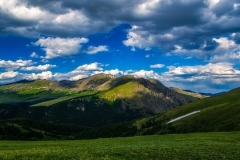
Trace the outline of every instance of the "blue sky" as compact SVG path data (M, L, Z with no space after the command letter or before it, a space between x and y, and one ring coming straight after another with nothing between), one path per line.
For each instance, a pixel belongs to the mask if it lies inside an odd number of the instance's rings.
M0 85L24 79L72 80L76 80L100 73L112 74L118 76L130 74L140 77L157 79L168 87L176 87L201 92L209 92L214 93L229 90L240 86L240 0L170 0L166 1L160 0L117 1L97 0L88 1L66 0L40 0L36 1L24 0L2 0L0 6Z

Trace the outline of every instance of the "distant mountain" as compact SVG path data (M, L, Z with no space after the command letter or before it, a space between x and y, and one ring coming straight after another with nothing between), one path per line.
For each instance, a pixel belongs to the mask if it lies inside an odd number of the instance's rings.
M214 96L226 93L227 92L222 91L224 92L214 93L199 93L205 96Z
M197 92L196 92L189 90L182 90L190 93L198 93L198 94L204 96L202 97L207 97L219 95L225 93L227 92L225 91L217 93L206 93L200 92L201 93Z
M174 91L179 93L185 97L185 99L186 99L190 102L197 101L195 100L201 99L207 97L207 96L201 94L193 91L187 90L183 90L178 88L170 87L170 89L172 89Z
M158 81L153 79L149 80L128 75L117 77L107 74L99 74L76 81L58 81L41 80L27 81L25 80L5 85L0 86L0 113L0 119L22 118L26 118L44 122L73 124L81 126L92 127L97 127L112 123L118 123L152 115L164 112L187 103L189 100L181 94L178 93L173 90L166 87Z

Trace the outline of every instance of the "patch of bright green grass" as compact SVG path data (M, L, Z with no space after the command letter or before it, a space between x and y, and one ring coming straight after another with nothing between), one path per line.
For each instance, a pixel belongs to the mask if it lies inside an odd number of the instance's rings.
M69 100L73 98L80 97L89 96L94 95L100 93L97 91L84 91L80 92L67 90L61 90L57 91L54 91L50 93L58 95L61 94L66 94L58 98L52 100L46 101L32 105L32 107L42 106L46 106L47 107L63 101Z
M121 85L109 90L108 91L103 93L102 95L101 93L101 97L106 99L110 101L111 102L115 101L118 98L130 98L134 96L136 92L135 90L137 87L137 83L132 81L130 82L129 82L125 84Z
M32 159L36 160L43 159L50 160L67 159L115 159L134 159L138 160L153 159L159 159L170 160L174 159L178 160L195 159L213 160L214 159L224 159L235 160L240 158L240 132L227 132L225 133L200 133L192 134L170 135L162 135L121 138L114 138L90 140L60 141L32 141L28 142L20 141L1 141L0 146L0 159Z
M50 92L53 94L60 94L69 95L76 94L79 92L76 90L72 90L68 89L70 90L66 89L64 90L57 90Z
M41 92L45 90L44 88L38 88L34 89L27 90L19 91L18 94L20 95L27 95L36 94Z
M49 86L51 82L52 81L46 80L36 80L28 84L31 86L38 87L45 86Z

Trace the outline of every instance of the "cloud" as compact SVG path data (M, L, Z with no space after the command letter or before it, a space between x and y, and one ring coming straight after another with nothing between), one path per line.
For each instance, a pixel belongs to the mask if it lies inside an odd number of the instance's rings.
M104 70L100 67L98 66L102 64L101 63L93 62L95 63L87 64L83 65L78 67L75 71L97 71Z
M95 47L93 46L89 46L87 51L85 52L88 54L95 54L99 52L108 52L108 47L106 45L103 45Z
M83 75L85 74L81 75L76 75L69 78L69 80L74 81L76 81L80 79L88 77L88 75Z
M226 76L227 77L233 75L240 75L240 71L233 69L232 63L220 62L215 64L211 63L210 63L206 65L188 66L176 67L171 66L170 65L169 70L165 75L178 77L189 78L189 79L198 77L200 78L204 78L205 76L222 77Z
M235 42L233 40L229 40L229 39L225 37L221 37L221 38L216 39L218 38L213 38L213 40L217 42L218 44L219 42L219 44L218 48L221 49L228 49L232 48L236 46Z
M149 79L159 79L157 80L161 79L160 75L159 74L154 72L155 71L149 70L151 71L141 70L140 71L136 71L129 74L139 77L141 77Z
M119 76L124 75L124 72L118 69L114 69L112 70L98 71L94 72L92 75L101 73L115 75L115 76Z
M51 69L52 68L58 67L56 65L44 64L46 65L33 66L25 67L21 67L20 71L21 70L26 71L46 71Z
M99 72L99 74L102 70L103 72L103 68L100 67L104 65L103 64L95 62L90 64L85 64L80 66L73 70L67 73L56 73L53 75L55 79L59 81L60 80L76 80L87 77L91 75L95 72Z
M150 68L162 68L166 65L162 64L157 64L153 65L150 65Z
M135 49L134 47L142 48L140 49L146 48L150 46L153 46L154 44L153 40L155 39L152 37L147 37L146 39L140 35L145 33L142 32L145 32L146 34L146 31L142 31L138 32L136 30L140 27L132 26L132 28L128 31L127 40L123 41L123 44L126 46L132 46L132 51L136 50Z
M240 64L240 52L235 53L231 52L229 53L225 53L217 55L212 56L209 60L209 62L214 62L212 63L219 62L224 62L222 61L227 62L231 62L235 64Z
M18 74L18 72L8 71L10 72L5 72L0 74L0 80L12 79L16 77Z
M38 42L32 43L37 46L41 46L44 51L46 51L46 56L40 58L50 59L58 57L64 57L76 55L78 54L82 43L87 43L88 41L88 39L84 38L52 38L48 37L50 38L42 38L37 41Z
M33 53L29 56L32 58L38 58L39 57L35 52L31 52Z
M50 62L49 61L48 59L42 59L41 62L46 63Z
M19 60L15 61L15 62L10 60L6 61L4 60L0 60L0 68L10 71L19 69L20 67L29 66L33 64L35 63L31 61L33 60Z
M151 49L152 48L148 47L144 49L147 51L150 51Z
M38 79L52 79L53 77L53 75L51 71L44 71L44 72L36 74L37 73L27 74L22 74L20 75L21 79L29 79L33 80Z
M223 91L223 85L224 87L227 83L228 84L226 89L230 89L235 88L239 85L240 75L240 70L234 68L232 63L220 62L218 63L210 63L205 65L189 66L178 66L180 67L169 66L168 69L170 70L162 74L163 79L162 80L167 86L172 85L176 86L178 85L182 87L187 89L191 83L192 90L195 90L203 92L216 92Z
M46 71L52 68L56 67L56 65L50 65L50 64L35 66L23 67L22 66L20 70L27 71L37 72L41 71L41 73L23 73L11 71L0 73L0 84L2 84L19 81L19 80L26 79L32 80L37 79L48 79L60 81L61 80L76 80L90 76L94 74L100 73L103 72L103 68L100 67L105 66L106 65L104 65L100 63L94 62L94 63L82 65L71 71L66 73L54 73L54 74L50 71ZM111 70L113 71L109 71L109 73L113 73L117 71Z
M137 47L143 49L148 47L157 46L159 47L160 51L166 54L174 52L176 54L184 54L182 53L192 54L192 56L201 57L205 54L213 55L211 53L217 54L218 50L218 46L228 45L232 45L231 41L228 37L228 42L223 42L224 39L220 39L217 37L222 37L233 33L237 31L239 34L239 29L236 29L237 25L234 21L239 20L239 7L236 7L237 1L232 1L230 2L225 0L213 1L178 1L170 0L166 2L160 1L149 1L139 4L138 11L144 13L145 16L153 18L145 20L145 23L139 22L131 25L136 25L139 27L132 27L128 32L127 40L123 41L124 45L132 47ZM176 46L181 46L181 52L176 52ZM236 37L233 41L237 42L239 38ZM154 4L154 7L149 4ZM191 16L186 14L191 13ZM179 8L176 6L179 5ZM188 13L185 11L188 10ZM176 11L172 10L176 9ZM184 20L188 19L188 21Z
M41 73L35 74L37 73L26 74L17 72L9 71L10 72L5 72L0 74L0 84L4 84L14 82L25 79L31 80L40 79L52 79L53 76L52 73L53 72L47 71Z
M0 4L0 6L2 13L8 15L13 17L11 18L13 18L24 21L25 20L30 20L34 21L41 20L47 14L38 7L28 7L26 2L20 1L20 2L17 0L10 0L5 2L1 1Z
M133 48L139 48L147 50L153 47L159 47L160 51L166 54L175 50L175 46L181 46L183 51L194 52L195 55L210 54L210 52L216 49L219 43L213 40L222 37L236 33L236 37L233 39L235 43L239 43L240 9L238 0L208 0L204 1L200 0L188 1L184 0L180 1L176 0L161 1L155 0L142 0L130 2L126 0L110 2L106 0L81 1L69 0L50 1L12 0L8 0L8 2L0 2L1 12L2 16L0 20L0 32L9 34L19 34L23 36L38 37L40 35L60 37L84 37L90 34L106 32L120 24L127 23L133 27L127 31L127 38L123 41L124 45ZM48 57L63 56L58 54L58 50L50 49ZM49 47L43 46L46 50ZM73 51L73 54L77 52Z

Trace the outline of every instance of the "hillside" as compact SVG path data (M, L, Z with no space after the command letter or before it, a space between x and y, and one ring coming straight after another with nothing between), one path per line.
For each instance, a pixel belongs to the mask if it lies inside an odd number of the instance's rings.
M187 102L192 102L197 100L200 99L208 97L208 96L203 95L203 94L187 90L183 90L179 88L171 87L169 88L176 92L180 93L183 97L184 96L185 99L189 101Z
M109 108L100 113L98 112L99 114L92 118L93 121L97 121L100 123L97 125L102 127L94 128L79 127L83 130L77 130L76 132L72 132L71 137L75 139L90 139L102 137L102 138L113 137L121 137L141 135L163 134L172 133L182 133L205 132L217 132L236 131L240 131L240 101L238 97L240 96L240 87L224 94L212 97L205 98L195 102L189 103L179 107L173 109L166 112L151 116L125 122L117 121L121 123L117 123L114 119L123 118L119 114L115 114L114 110L111 110L114 106L109 106ZM112 119L115 123L104 125L105 124L99 125L103 119L101 119L101 115L108 116L112 115ZM13 106L5 105L5 108L9 107L8 110L1 109L1 118L6 111L11 111ZM24 112L22 107L15 107L19 109L12 113L19 114L20 116ZM137 113L135 112L129 112L130 110L122 112L126 117L127 113L130 117L131 116ZM41 112L43 108L39 107L31 107L31 109L39 109L34 115L36 119L37 115L36 113ZM60 107L57 111L61 113L67 113L67 111ZM66 125L60 124L58 125L61 126L61 130L65 130ZM74 117L77 119L71 119L75 122L81 123L77 117ZM46 128L39 129L40 125L36 125L39 130L45 131ZM92 124L89 118L89 122L84 124ZM65 135L61 137L57 137L58 139L66 137ZM76 116L71 111L72 117ZM24 124L18 121L18 125ZM50 125L51 127L51 123L46 123L45 125ZM7 120L3 122L7 122L13 120ZM45 109L52 107L44 107ZM88 115L92 115L91 111ZM17 124L16 120L13 124ZM64 122L71 122L70 120ZM27 110L29 107L24 108ZM36 123L42 123L41 121Z
M26 119L10 119L6 120L1 120L0 123L0 140L46 140L67 139L74 139L74 134L84 131L90 130L90 128L75 126L71 125L57 124L47 123Z
M151 117L136 121L135 124L142 132L146 134L167 133L177 133L200 132L225 131L229 131L240 130L240 98L239 100L240 92L240 88L238 88L223 94L212 97L205 98L198 101L187 104L169 111L163 114Z
M240 88L238 88L223 94L212 97L205 98L195 102L189 103L160 114L143 118L142 118L124 123L114 124L91 130L78 133L76 137L80 139L106 137L118 137L142 135L163 134L174 133L172 134L181 133L206 132L217 132L236 131L240 131Z
M188 102L184 96L166 87L156 80L149 80L128 75L117 77L105 74L99 74L76 81L53 81L43 80L27 81L25 80L6 85L0 86L0 115L1 119L23 118L31 119L44 122L73 124L81 126L94 127L99 127L107 124L128 121L138 118L149 116L164 112L182 105Z

